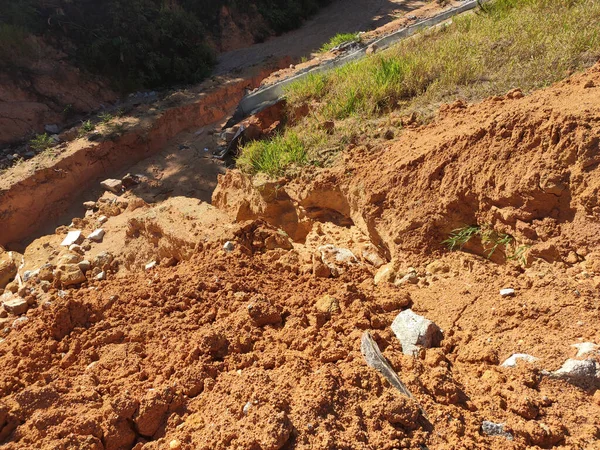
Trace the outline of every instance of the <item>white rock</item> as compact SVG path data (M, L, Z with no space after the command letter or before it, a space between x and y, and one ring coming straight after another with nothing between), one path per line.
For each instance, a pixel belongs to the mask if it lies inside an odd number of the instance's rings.
M151 262L145 265L145 270L150 270L156 266L157 264L156 260Z
M86 237L90 240L97 242L101 242L106 232L102 229L100 228L95 230L90 234Z
M354 265L358 264L358 260L351 250L345 248L337 247L331 244L327 244L319 247L316 251L320 252L322 262L330 269L332 275L336 277L345 272L345 270Z
M442 331L436 324L422 316L415 313L410 309L407 309L398 314L391 325L392 330L402 345L402 350L405 355L415 355L420 346L428 348L438 345L442 337Z
M243 410L243 414L246 415L248 414L250 409L252 406L252 402L249 401L244 405Z
M515 290L511 288L500 289L500 294L502 297L513 296L515 295Z
M538 360L534 357L528 354L525 354L517 353L512 355L504 361L501 365L503 367L514 367L517 365L517 361L520 360L527 361L525 362L532 363Z
M226 252L230 252L234 250L235 249L235 245L232 241L228 241L224 244L223 248Z
M505 431L505 423L496 423L489 421L483 421L481 428L483 433L484 434L490 436L500 436L505 438L509 440L514 440L513 435Z
M120 194L121 193L123 188L122 185L122 181L117 179L109 179L105 180L100 183L103 188L107 190L116 194Z
M594 379L599 377L598 370L599 372L598 364L595 360L591 359L582 360L568 359L559 370L550 373L555 377L581 381Z
M78 244L82 242L83 240L82 232L79 230L72 230L74 231L69 231L67 235L60 245L63 246L69 247L74 244Z
M98 223L103 224L109 219L105 216L100 216L98 219Z
M100 281L106 279L106 273L103 271L101 272L97 275L96 275L95 279Z
M578 351L576 356L579 357L584 356L590 353L596 352L598 350L599 346L596 344L592 342L585 342L581 343L573 344L571 346L576 348Z

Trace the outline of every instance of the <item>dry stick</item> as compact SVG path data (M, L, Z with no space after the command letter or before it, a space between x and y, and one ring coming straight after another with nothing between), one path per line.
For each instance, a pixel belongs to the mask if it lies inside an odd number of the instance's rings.
M371 336L369 332L365 331L361 339L361 351L368 365L382 374L392 386L396 388L407 397L415 401L425 419L429 420L428 416L423 408L403 383L397 374L382 354L377 344Z

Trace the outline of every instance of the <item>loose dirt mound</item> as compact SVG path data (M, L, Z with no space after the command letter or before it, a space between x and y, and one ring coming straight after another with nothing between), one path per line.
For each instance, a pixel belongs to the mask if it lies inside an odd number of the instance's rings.
M251 181L235 170L222 177L213 202L239 222L221 227L211 219L224 213L206 209L206 222L185 199L151 209L144 205L109 218L107 240L114 231L113 250L122 239L123 249L107 271L107 281L87 281L78 289L60 290L59 280L44 294L35 276L20 290L31 307L26 316L6 318L0 350L0 436L6 449L310 449L596 448L600 439L600 383L595 373L567 378L550 375L569 358L598 361L597 350L578 357L573 344L598 342L598 285L600 278L598 231L600 66L586 73L524 98L518 91L474 106L458 102L443 109L436 121L422 128L408 124L397 141L382 141L349 149L332 169L315 169L295 180ZM441 242L455 226L485 224L530 247L524 262L486 259L480 246L472 245L467 252L447 253ZM445 335L439 348L423 349L417 357L405 355L390 326L397 314L408 307L440 325ZM363 331L370 330L383 353L416 399L407 399L365 363L359 349ZM138 247L144 258L157 257L161 264L147 271L132 263L127 272L124 255ZM484 420L502 424L511 438L486 436L481 429ZM514 353L527 353L537 359L506 368L499 364ZM175 235L184 236L175 246L187 248L185 254L171 255ZM392 275L376 283L373 276L386 268ZM514 288L514 296L500 296L502 288Z

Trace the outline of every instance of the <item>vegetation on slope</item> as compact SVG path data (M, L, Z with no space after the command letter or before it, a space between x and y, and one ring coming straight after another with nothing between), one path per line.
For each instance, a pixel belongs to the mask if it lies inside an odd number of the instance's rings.
M12 48L15 40L25 32L43 36L55 46L67 53L91 70L109 77L124 91L142 87L158 87L176 84L197 82L209 74L216 60L214 52L207 44L209 39L221 34L220 12L224 6L229 8L233 17L243 13L252 18L262 15L270 29L251 29L254 39L260 40L273 33L279 33L299 26L304 19L330 0L255 0L251 1L231 0L177 0L169 3L158 0L58 0L54 2L39 0L10 0L0 11L0 54L4 54Z
M355 134L368 131L367 119L376 119L394 110L408 114L414 112L429 116L439 104L458 98L477 100L518 87L526 91L543 87L563 78L572 72L592 65L600 55L600 2L592 0L497 0L475 13L456 17L450 25L435 29L401 42L388 50L324 74L311 76L293 85L287 94L288 106L294 108L305 103L311 103L311 114L286 132L298 135L304 144L305 162L318 160L319 147L301 139L305 132L313 135L324 121L336 120L336 133L329 136L321 129L322 139L310 139L326 147L343 147ZM250 172L282 173L282 164L274 163L266 167L250 164L244 150L241 151L242 168ZM259 160L260 151L269 148L270 160L276 159L271 142L252 144L253 160Z

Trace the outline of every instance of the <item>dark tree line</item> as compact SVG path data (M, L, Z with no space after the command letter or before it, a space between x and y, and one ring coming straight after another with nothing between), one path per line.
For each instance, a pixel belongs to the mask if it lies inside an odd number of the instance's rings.
M219 16L222 6L228 6L232 12L243 11L262 16L268 25L267 30L252 30L255 39L259 40L269 34L285 32L299 26L301 22L329 0L0 0L0 26L4 28L0 38L12 29L42 35L68 54L79 64L94 72L110 77L120 89L126 91L142 87L153 88L200 81L210 73L216 61L215 53L207 44L207 36L219 36Z

